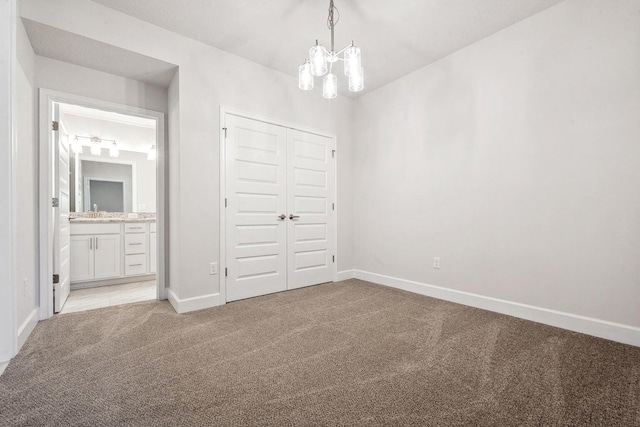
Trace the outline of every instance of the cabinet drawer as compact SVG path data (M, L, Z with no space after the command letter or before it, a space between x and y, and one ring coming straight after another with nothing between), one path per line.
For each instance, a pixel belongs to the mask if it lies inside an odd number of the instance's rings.
M125 234L125 248L124 246L125 255L134 254L145 254L147 251L147 243L146 234Z
M70 235L84 235L107 234L111 234L120 233L120 223L101 223L97 224L85 223L71 223L70 230Z
M138 254L134 255L125 255L125 274L126 276L146 274L147 272L147 263L146 254Z
M125 223L124 225L124 229L125 233L145 233L147 229L148 225L147 223Z

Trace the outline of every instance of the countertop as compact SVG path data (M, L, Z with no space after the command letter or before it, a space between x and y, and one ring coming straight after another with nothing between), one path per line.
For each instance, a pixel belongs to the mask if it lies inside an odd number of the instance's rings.
M132 223L155 223L157 219L153 218L98 218L92 218L81 217L69 219L70 223Z

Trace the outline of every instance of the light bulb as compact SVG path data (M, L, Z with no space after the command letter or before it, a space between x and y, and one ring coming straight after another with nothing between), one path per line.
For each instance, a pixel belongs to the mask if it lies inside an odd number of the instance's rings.
M109 150L110 157L119 157L119 149L116 143L114 141Z
M350 46L345 50L344 55L344 70L345 76L351 76L352 72L357 71L361 68L361 53L360 49L354 46Z
M91 154L95 156L100 156L101 154L101 147L98 142L97 144L95 142L91 144Z
M349 91L356 92L362 91L364 87L364 70L362 66L356 71L351 73L349 77Z
M328 70L327 65L327 59L324 48L317 44L310 49L309 56L311 64L311 72L313 76L322 76L326 74Z
M147 159L152 161L156 160L156 147L157 146L153 145L152 146L148 153L147 158Z
M78 137L76 136L72 142L71 145L72 150L74 154L81 154L82 152L82 145L80 142Z
M323 82L323 97L328 99L337 98L337 76L331 73L329 73L324 77Z
M311 65L307 59L304 64L299 67L299 88L303 90L312 90L314 87L314 80L313 76L311 72Z

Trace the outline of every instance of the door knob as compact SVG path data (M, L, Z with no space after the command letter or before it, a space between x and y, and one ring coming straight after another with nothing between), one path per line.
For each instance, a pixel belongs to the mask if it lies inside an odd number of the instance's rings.
M299 216L297 215L290 214L289 219L292 220L299 218Z
M284 220L286 219L286 215L284 214L282 214L278 216L279 220Z

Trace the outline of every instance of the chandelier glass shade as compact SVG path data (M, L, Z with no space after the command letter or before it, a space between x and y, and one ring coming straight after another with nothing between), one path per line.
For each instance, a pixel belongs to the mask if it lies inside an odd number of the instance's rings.
M339 19L339 13L332 0L330 0L329 13L327 24L331 32L331 47L329 51L316 40L316 44L309 50L309 57L299 68L299 88L303 90L310 90L314 89L314 77L323 77L323 96L328 99L337 98L338 81L333 69L334 64L339 61L343 61L344 65L344 75L349 78L348 85L349 91L358 92L364 90L364 71L362 66L361 53L360 49L355 46L353 42L348 46L338 51L334 49L334 33L335 27Z

